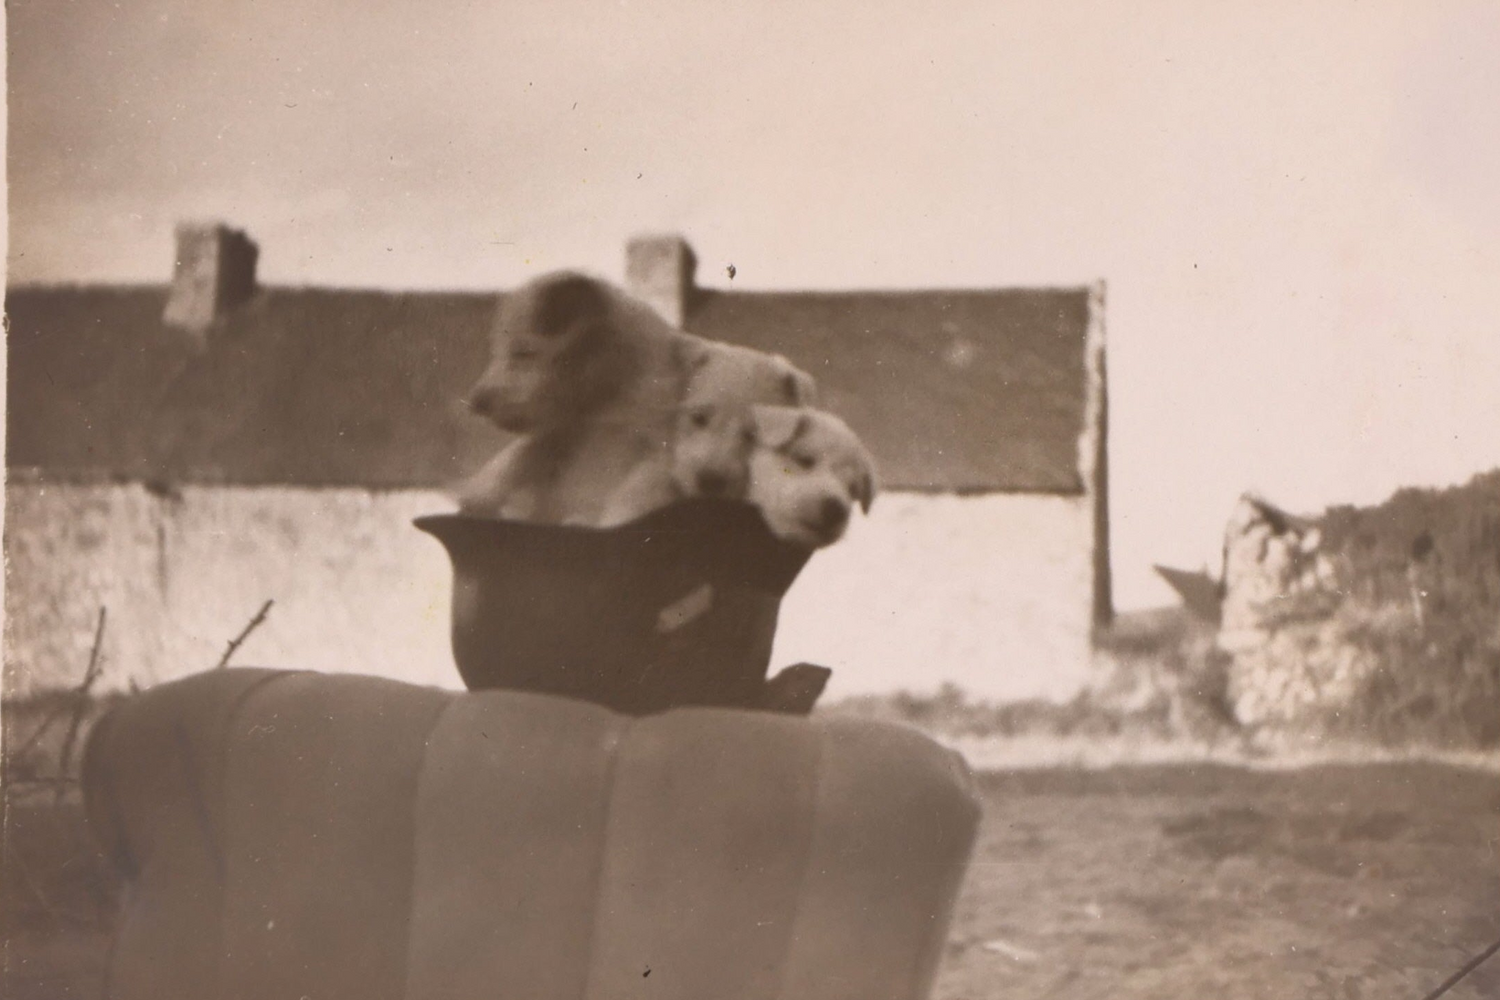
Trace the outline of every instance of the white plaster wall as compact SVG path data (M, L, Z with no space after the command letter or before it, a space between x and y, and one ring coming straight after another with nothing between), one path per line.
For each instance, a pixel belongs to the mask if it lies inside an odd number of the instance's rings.
M451 508L440 494L422 491L372 493L358 489L188 488L168 499L134 486L49 485L14 481L6 487L5 687L8 694L75 684L85 668L98 606L108 606L103 689L154 683L211 667L267 597L276 600L268 619L237 652L234 663L376 673L422 684L459 687L448 640L449 566L440 544L410 526L412 517ZM929 691L947 680L987 698L1066 697L1084 681L1089 662L1090 517L1081 499L1016 496L966 498L889 494L878 499L870 518L857 520L844 542L815 555L784 603L773 668L805 659L835 668L830 695L897 690Z
M807 659L835 669L828 696L897 690L930 691L949 681L975 696L995 700L1069 697L1085 682L1090 664L1091 511L1083 498L1007 495L971 497L888 494L878 498L868 519L857 519L844 541L815 555L784 601L772 667Z
M4 645L6 694L76 683L86 665L98 606L108 606L102 689L122 689L132 680L141 686L211 668L267 598L276 601L267 618L236 653L233 663L381 674L423 684L460 687L448 641L449 567L441 545L411 526L412 517L452 509L440 494L416 491L373 493L355 489L187 488L176 498L160 498L139 487L14 484L7 485L7 577Z
M102 648L106 672L99 687L113 688L125 684L124 665L155 664L163 659L157 580L158 500L141 488L21 485L11 482L6 487L5 562L4 683L7 696L36 687L72 686L83 678L100 607L108 609Z

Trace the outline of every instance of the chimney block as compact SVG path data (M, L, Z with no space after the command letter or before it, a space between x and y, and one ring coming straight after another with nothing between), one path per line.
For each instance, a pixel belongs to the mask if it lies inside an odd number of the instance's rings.
M626 246L626 283L630 292L651 306L669 322L678 327L683 325L694 288L697 259L691 248L684 239L676 235L648 235L631 239Z
M176 226L176 257L173 280L163 319L169 325L201 333L253 295L256 287L257 246L245 233L218 222L186 222Z

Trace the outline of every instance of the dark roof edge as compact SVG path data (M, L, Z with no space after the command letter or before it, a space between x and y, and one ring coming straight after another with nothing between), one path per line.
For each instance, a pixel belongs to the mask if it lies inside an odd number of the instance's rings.
M105 291L165 291L171 287L170 281L108 282L64 281L22 281L20 282L8 282L5 287L6 294L13 291L28 292L54 292Z

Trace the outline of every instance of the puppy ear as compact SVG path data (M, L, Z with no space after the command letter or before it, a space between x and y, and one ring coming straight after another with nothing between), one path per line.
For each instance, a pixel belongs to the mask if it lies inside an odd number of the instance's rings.
M784 355L776 354L773 358L776 365L781 369L780 386L783 402L790 406L809 406L815 404L816 386L811 376L797 368Z
M533 322L536 332L542 336L553 337L571 333L604 320L609 312L608 296L600 283L583 275L566 274L540 285L533 309Z
M873 504L876 492L876 488L873 475L867 467L857 483L854 496L859 503L863 512L868 514Z
M709 363L710 355L705 343L692 335L684 334L673 339L669 353L671 377L674 381L672 392L679 404L685 403L688 399L698 374Z
M799 409L793 411L796 415L786 436L773 446L780 451L787 449L800 438L807 433L811 425L811 416L804 410Z
M813 401L813 394L808 384L809 379L802 373L792 369L787 371L782 375L781 390L784 402L789 406L800 407L810 405Z
M553 358L551 376L559 389L557 405L579 416L609 403L636 374L635 359L607 324L597 321L583 321L559 352Z
M816 383L812 376L799 370L797 376L799 391L799 404L805 406L815 406L818 401L818 391Z
M817 399L817 390L815 380L807 373L798 368L782 355L777 355L777 360L785 370L783 378L784 390L790 406L815 406Z
M756 406L753 409L754 423L759 443L772 450L783 450L806 432L811 421L806 411L788 407Z
M789 446L808 432L811 426L811 415L802 410L798 415L795 425L790 435L783 445L785 447Z

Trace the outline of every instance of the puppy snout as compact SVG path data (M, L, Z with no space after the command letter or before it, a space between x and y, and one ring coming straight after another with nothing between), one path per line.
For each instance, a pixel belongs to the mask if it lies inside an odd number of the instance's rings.
M698 472L696 478L697 489L703 496L721 496L727 492L730 486L730 477L723 472L715 469L706 469Z
M512 395L495 385L481 385L474 388L464 402L471 412L487 420L504 431L522 433L530 429L535 417Z
M485 418L493 418L498 411L500 403L499 392L492 387L482 386L471 391L464 402L470 411Z
M849 516L849 510L847 505L837 499L829 497L824 499L821 503L818 510L818 519L819 527L826 531L841 529L847 521Z

